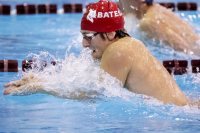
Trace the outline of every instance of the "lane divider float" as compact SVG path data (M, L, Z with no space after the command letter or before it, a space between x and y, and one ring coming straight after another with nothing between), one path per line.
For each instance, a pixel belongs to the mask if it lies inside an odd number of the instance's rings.
M181 2L177 3L167 2L159 2L159 4L167 8L173 9L171 10L173 11L177 11L175 10L180 11L197 11L198 9L198 4L194 2Z
M191 60L192 69L192 73L200 73L200 60Z
M82 13L83 8L82 4L65 4L63 5L64 13Z
M36 9L35 5L30 5L24 4L22 5L17 5L16 8L16 12L18 15L27 14L35 14L36 13Z
M187 73L188 69L188 61L186 60L165 60L164 62L163 60L163 65L171 75L173 73L175 75L181 75Z
M57 5L53 4L48 4L50 5L46 4L48 5L42 4L37 5L31 4L23 4L21 5L16 5L16 12L18 15L29 14L29 15L32 14L38 14L36 13L41 14L56 14L57 12Z
M43 70L47 65L49 63L45 61L39 61L39 64L35 63L38 61L34 60L23 60L22 63L22 71L26 71L34 68L35 69ZM55 61L51 61L50 64L52 65L56 65L57 62Z
M0 72L18 72L18 61L16 60L0 60Z
M176 7L175 3L170 2L166 3L163 2L159 3L159 4L167 8L172 9L172 11L175 11Z
M191 2L179 2L181 3L177 3L177 10L180 11L189 11L187 10L192 11L197 11L198 10L198 6L197 3Z
M11 6L9 5L1 5L0 3L0 15L10 15L11 10Z
M195 60L191 60L191 62L190 63L186 60L164 60L162 63L163 65L167 70L170 74L178 75L182 75L188 73L188 72L195 73L200 73L200 60L196 59ZM55 65L59 63L56 61L46 62L48 61L41 61L40 60L38 65L37 63L38 61L36 60L23 60L22 63L22 71L26 71L34 68L35 69L43 70L48 64ZM0 72L18 72L18 61L16 60L0 60ZM191 66L190 68L189 63Z
M53 4L48 4L50 5L46 4L40 4L36 6L38 7L37 8L38 14L56 14L57 12L57 5Z

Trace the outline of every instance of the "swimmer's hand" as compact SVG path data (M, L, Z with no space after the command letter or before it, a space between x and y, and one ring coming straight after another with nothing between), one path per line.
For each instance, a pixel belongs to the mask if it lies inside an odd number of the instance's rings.
M5 89L3 93L5 95L27 95L39 92L42 87L41 84L41 79L40 79L33 74L31 74L23 76L20 80L12 81L4 85Z
M58 88L53 88L50 83L50 85L49 86L46 80L41 78L35 74L31 73L31 74L24 75L21 79L14 81L12 81L4 85L5 90L4 90L3 94L6 95L28 95L38 93L47 94L62 98L73 99L83 99L87 98L94 97L98 94L97 93L96 91L92 91L88 92L79 90L73 91L65 91L64 93Z

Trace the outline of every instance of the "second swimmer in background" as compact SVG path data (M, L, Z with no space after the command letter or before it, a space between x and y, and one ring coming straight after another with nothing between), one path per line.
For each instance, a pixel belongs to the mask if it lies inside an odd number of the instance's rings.
M197 34L192 26L170 10L158 4L154 3L153 4L153 0L119 0L120 4L120 6L125 15L132 14L138 18L139 22L139 26L141 30L146 32L148 37L157 39L162 41L172 47L176 50L181 51L183 51L187 53L198 55L200 55L200 36Z

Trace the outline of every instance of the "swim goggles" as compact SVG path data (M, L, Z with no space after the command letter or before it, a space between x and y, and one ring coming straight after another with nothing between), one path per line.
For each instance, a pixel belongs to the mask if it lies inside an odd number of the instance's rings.
M90 42L91 40L95 38L95 36L99 34L99 32L95 32L97 33L82 33L83 38L88 41Z

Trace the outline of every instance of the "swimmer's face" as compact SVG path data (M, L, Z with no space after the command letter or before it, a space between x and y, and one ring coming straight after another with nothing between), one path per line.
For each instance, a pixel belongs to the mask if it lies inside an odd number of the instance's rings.
M101 38L100 33L96 32L88 31L81 31L81 32L83 36L83 38L82 43L83 47L87 48L86 47L91 49L92 50L92 54L93 58L97 59L101 59L102 56L107 46L107 45L106 41Z

